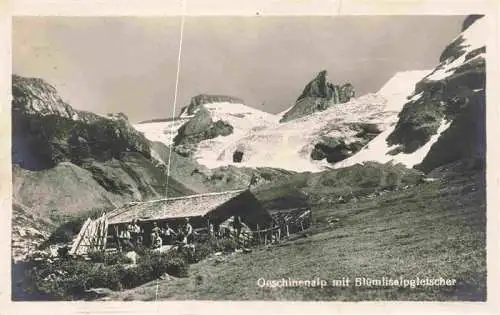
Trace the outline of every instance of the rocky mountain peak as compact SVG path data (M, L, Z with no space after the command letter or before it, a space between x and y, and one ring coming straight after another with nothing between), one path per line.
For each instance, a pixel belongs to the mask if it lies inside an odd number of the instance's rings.
M38 78L29 78L13 75L12 78L12 94L13 98L12 107L13 111L21 111L28 114L37 114L42 116L51 115L56 115L71 119L77 119L78 117L77 113L59 97L56 90L53 86Z
M149 160L150 156L149 142L144 136L132 127L123 113L112 114L107 117L100 116L90 112L76 110L66 103L59 97L55 88L41 79L19 77L15 75L12 80L12 111L13 141L12 145L13 163L17 164L26 169L37 170L51 168L64 161L70 161L81 164L82 159L91 158L101 160L108 160L119 157L123 152L137 152Z
M284 122L302 117L318 111L324 110L334 104L345 103L355 96L355 91L353 85L349 83L341 85L336 85L328 81L328 72L325 70L321 70L313 80L308 83L292 108L284 114L280 122Z
M204 104L215 103L220 103L224 102L229 103L239 103L241 104L245 102L242 99L231 96L224 95L206 94L200 94L191 98L190 104L186 106L181 109L180 117L187 116L191 116L195 114Z

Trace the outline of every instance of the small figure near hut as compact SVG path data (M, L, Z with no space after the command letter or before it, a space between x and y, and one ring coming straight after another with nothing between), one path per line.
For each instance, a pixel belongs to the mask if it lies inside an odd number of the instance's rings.
M169 225L167 222L164 229L162 233L165 239L165 244L170 245L172 245L174 242L174 236L178 235L177 234Z
M139 225L137 220L135 218L130 225L129 224L128 228L130 232L131 238L132 243L136 246L142 244L143 238L142 236L143 232L143 231Z
M150 239L150 243L152 247L157 234L159 237L161 234L161 230L158 226L157 221L153 222L153 228L151 230Z
M162 247L163 242L159 232L157 231L156 231L152 233L152 243L151 245L152 249L158 249Z
M131 236L128 226L121 226L119 229L119 238L118 236L119 242L119 250L128 250L134 247L132 243L131 242Z
M213 223L211 222L209 222L208 232L211 237L214 237L215 236L214 227Z
M183 243L192 243L193 239L193 228L189 222L189 218L185 218L185 220L184 224L181 229L183 237L185 238L185 242L183 238Z

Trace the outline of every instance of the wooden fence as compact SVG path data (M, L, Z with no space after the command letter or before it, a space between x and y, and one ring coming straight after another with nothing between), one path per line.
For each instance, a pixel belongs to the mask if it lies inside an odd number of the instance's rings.
M304 231L305 229L309 228L312 222L312 215L310 210L306 208L298 208L294 209L288 209L280 211L275 211L273 215L273 226L261 228L258 224L255 230L241 231L239 238L238 238L234 229L230 229L230 233L226 233L224 237L229 237L239 243L239 245L244 247L265 245L279 242L284 239L288 238L293 234Z

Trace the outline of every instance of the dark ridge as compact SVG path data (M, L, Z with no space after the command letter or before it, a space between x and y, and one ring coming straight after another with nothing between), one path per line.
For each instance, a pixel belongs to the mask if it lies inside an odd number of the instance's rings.
M462 25L462 29L461 30L462 32L466 30L468 28L477 20L485 16L483 15L477 14L473 14L468 16L467 16Z
M162 122L167 122L181 120L183 119L178 117L174 117L172 118L158 118L147 120L141 121L136 124L140 124L153 123Z

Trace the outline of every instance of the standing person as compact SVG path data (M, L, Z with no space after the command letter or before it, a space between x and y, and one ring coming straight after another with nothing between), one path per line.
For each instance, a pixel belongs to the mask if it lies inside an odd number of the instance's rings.
M152 240L151 245L152 249L158 249L162 247L163 242L161 237L158 231L156 231L152 233Z
M210 236L213 237L215 236L214 231L214 226L212 222L210 222L209 225L208 231Z
M182 228L183 235L186 239L187 244L188 243L191 243L193 240L193 228L189 222L189 218L185 218L185 222Z
M123 251L124 250L129 250L134 247L131 242L131 236L128 226L122 226L121 228L120 235L120 239Z
M170 227L168 223L166 223L165 228L163 232L163 234L165 237L165 243L169 245L173 244L174 237L176 234L176 232Z
M140 243L139 237L140 239L141 230L140 226L137 224L137 220L135 219L134 219L131 224L128 225L128 230L129 228L132 243L136 246Z
M158 226L157 222L155 220L153 223L153 227L151 231L150 238L151 246L153 243L155 238L155 234L161 235L161 230Z
M214 223L214 233L215 237L218 237L216 238L220 237L220 224L216 223L215 225Z

